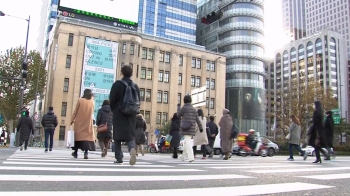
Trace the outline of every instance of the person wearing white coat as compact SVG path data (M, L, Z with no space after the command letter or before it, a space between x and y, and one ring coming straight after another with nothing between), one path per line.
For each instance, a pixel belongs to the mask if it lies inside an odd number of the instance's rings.
M193 138L193 147L194 155L196 155L197 147L197 145L201 145L201 150L203 154L203 155L202 159L206 159L207 153L206 146L207 146L209 142L208 141L207 132L205 131L201 132L200 133L199 128L197 125L196 129L196 133L194 137ZM206 117L204 117L203 111L202 109L198 109L197 111L199 119L203 128L206 127L207 121L206 122Z

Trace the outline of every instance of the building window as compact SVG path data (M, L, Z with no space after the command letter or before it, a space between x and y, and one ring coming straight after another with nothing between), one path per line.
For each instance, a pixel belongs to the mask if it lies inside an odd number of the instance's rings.
M142 59L147 59L147 48L142 48Z
M149 49L148 54L148 58L149 60L153 60L154 56L154 50L153 49Z
M200 87L200 83L201 77L197 76L196 81L196 87Z
M210 87L210 81L207 77L206 82L206 89L209 89Z
M130 46L130 55L134 55L135 46L136 45L132 44Z
M169 83L169 74L170 76L169 71L165 71L164 80L164 82Z
M178 104L181 104L181 93L178 93Z
M144 117L145 115L145 111L144 110L140 110L140 115L141 113Z
M212 79L211 82L211 89L214 90L215 90L215 79Z
M122 54L125 54L126 52L126 43L123 43L122 50Z
M70 33L69 32L68 45L69 46L73 46L74 34Z
M72 56L71 55L67 55L66 60L66 66L64 67L69 68L71 67L71 62Z
M148 80L152 80L152 70L153 69L149 68L147 70L147 77L146 75L147 79Z
M195 76L191 76L191 86L194 87L195 87Z
M167 105L168 101L168 94L170 94L166 91L164 91L163 96L163 103L166 103Z
M168 120L168 113L163 113L162 118L162 124L165 124Z
M179 65L182 66L183 66L183 55L180 55L179 58Z
M170 53L168 52L166 52L165 57L165 63L170 63Z
M201 59L197 58L199 59L197 59L196 68L201 69Z
M61 116L66 116L67 110L67 102L62 102L61 112Z
M211 98L210 101L210 109L214 109L214 102L215 102L214 98Z
M144 101L145 99L145 90L146 89L142 88L140 90L140 101Z
M211 64L211 71L215 72L215 63L214 60Z
M158 76L158 80L159 82L163 82L163 76L164 72L161 70L160 69Z
M145 114L145 119L146 123L150 123L150 119L151 121L150 116L150 111L146 111Z
M64 78L64 81L63 92L68 92L69 86L69 78Z
M164 62L164 51L160 51L159 61L162 62Z
M60 126L59 133L59 141L65 141L65 134L66 126Z
M157 112L156 119L156 124L161 124L161 115L162 113L161 112Z
M146 68L145 67L141 67L141 71L140 76L141 79L146 79Z
M206 70L209 71L210 69L211 62L209 61L207 61L206 66Z
M182 73L179 73L178 78L178 84L181 85L182 85Z
M157 95L157 101L158 103L162 103L162 91L158 90Z
M192 68L196 68L196 58L194 56L192 59L191 66Z
M145 97L146 101L147 102L151 102L151 89L146 89Z

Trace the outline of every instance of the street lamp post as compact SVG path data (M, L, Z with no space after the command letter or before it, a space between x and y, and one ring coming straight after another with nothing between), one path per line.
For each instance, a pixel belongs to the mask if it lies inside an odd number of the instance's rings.
M27 55L28 43L30 24L30 16L26 19L10 15L3 13L5 12L0 11L0 16L7 16L20 19L27 21L27 28L26 37L25 52L22 64L22 68L24 68L24 65L27 66ZM22 111L23 103L24 91L25 77L23 77L23 75L27 75L27 70L25 69L23 70L22 71L21 77L20 92L19 102L18 111L18 117L19 119ZM16 134L16 147L20 146L19 145L19 136L20 135Z

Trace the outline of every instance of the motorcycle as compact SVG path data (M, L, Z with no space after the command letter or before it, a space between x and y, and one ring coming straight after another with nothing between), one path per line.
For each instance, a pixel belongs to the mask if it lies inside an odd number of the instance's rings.
M161 144L160 146L161 141L159 142L157 142L157 147L156 144L151 143L150 146L149 150L151 154L152 153L170 153L170 143L165 141L164 139L163 143L164 143L162 147L161 148Z
M247 144L247 140L248 134L246 134L242 133L237 136L238 150L237 154L242 156L245 157L249 155L253 156L258 155L264 157L266 157L268 154L267 145L268 145L266 141L261 141L261 139L254 140L258 143L256 143L256 147L255 149L251 149L249 145ZM257 149L256 151L254 150Z

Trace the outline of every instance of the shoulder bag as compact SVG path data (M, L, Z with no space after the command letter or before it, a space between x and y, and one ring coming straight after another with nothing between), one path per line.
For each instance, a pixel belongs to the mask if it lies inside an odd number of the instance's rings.
M108 114L108 117L106 123L102 125L99 125L97 129L97 132L100 133L106 132L108 129L108 123L110 116L110 114Z

